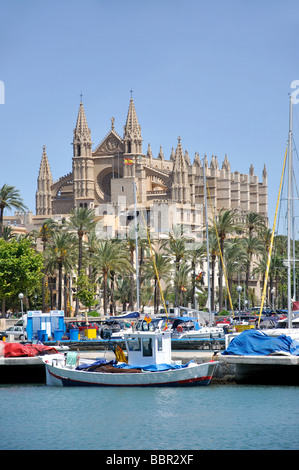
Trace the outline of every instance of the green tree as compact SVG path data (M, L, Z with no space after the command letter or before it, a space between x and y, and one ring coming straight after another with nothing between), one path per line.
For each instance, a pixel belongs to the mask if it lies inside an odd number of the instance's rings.
M95 257L95 261L102 275L103 281L103 289L104 311L104 315L108 314L107 313L108 299L108 277L111 272L120 273L120 272L124 275L131 272L132 268L129 256L127 251L121 243L116 243L110 240L99 241L99 245L96 249Z
M175 283L179 278L178 273L181 263L185 258L187 254L186 249L186 239L183 233L183 228L180 224L172 227L172 229L169 233L169 238L165 244L165 251L169 257L174 258L175 268L174 282L175 290L175 305L177 308L180 292L180 287Z
M78 238L78 244L79 248L78 255L78 275L80 275L82 267L83 251L83 238L84 234L88 233L94 230L96 225L95 218L95 213L93 209L79 207L74 209L70 213L70 217L67 226L70 229L76 231Z
M24 204L19 192L15 187L5 184L0 188L0 237L2 237L3 229L3 222L4 212L6 209L10 210L13 208L25 212L28 208Z
M64 230L59 230L52 233L51 243L48 246L45 252L45 267L49 272L53 273L58 269L58 309L60 310L62 306L62 281L63 269L66 273L71 271L75 264L75 259L76 253L74 249L75 243L75 238L72 233L67 232Z
M246 254L246 286L245 285L246 291L246 295L248 298L249 281L250 273L252 262L253 256L256 255L262 255L262 254L264 250L264 246L260 238L252 235L247 236L249 237L245 237L241 239L241 243L244 248L244 250Z
M212 229L212 233L216 234L216 230L220 241L220 249L223 261L224 259L224 249L225 241L229 235L233 234L236 231L240 229L236 222L236 212L232 210L221 209L218 215L216 222L216 229L214 223ZM219 311L223 310L223 283L222 285L223 275L224 271L222 262L220 257L219 262Z
M161 297L160 296L160 291L158 278L160 282L162 279L167 282L170 278L171 266L171 261L169 257L162 253L154 253L153 256L148 259L144 266L144 270L145 278L150 280L154 279L154 310L157 314L159 310L160 301Z
M82 268L83 252L83 236L89 232L94 231L96 223L94 219L95 219L95 211L92 209L79 207L73 209L70 213L70 217L67 223L67 227L72 230L76 231L78 238L78 276L80 276ZM76 312L78 315L79 309L79 302L77 297L76 306Z
M43 258L41 254L36 252L31 246L31 240L23 238L19 240L13 239L6 241L0 238L0 298L5 299L5 298L10 299L19 295L17 294L27 292L28 296L32 295L37 289L42 278Z
M219 257L219 246L217 238L215 233L212 233L210 229L209 234L209 248L211 259L211 310L214 311L215 309L215 268L217 257L218 255Z
M195 247L194 245L190 251L189 249L187 253L188 255L188 259L191 261L192 279L191 283L192 289L191 295L193 307L194 309L196 305L196 289L198 282L196 281L197 277L196 270L198 268L198 264L201 268L203 263L204 258L206 258L207 254L206 249L207 251L206 243L203 244L197 243Z
M96 297L96 293L97 285L94 281L93 283L86 274L81 272L77 279L76 286L77 291L76 295L80 302L86 307L90 310L91 307L96 305L97 302Z
M39 230L38 234L38 238L40 238L42 242L43 249L43 253L46 253L45 252L47 245L51 239L54 230L58 228L57 224L53 219L49 218L44 220ZM46 309L45 294L45 285L47 278L46 274L44 269L44 273L42 281L42 310L44 313Z

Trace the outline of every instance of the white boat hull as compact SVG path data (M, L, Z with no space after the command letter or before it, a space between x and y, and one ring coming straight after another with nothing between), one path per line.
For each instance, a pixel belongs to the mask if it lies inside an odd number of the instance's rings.
M200 364L191 363L186 367L178 369L172 369L164 371L151 372L145 371L138 373L131 372L127 373L123 372L119 373L115 372L111 373L107 372L93 372L82 370L75 370L75 368L61 365L54 365L52 360L47 363L45 361L47 385L58 386L151 386L173 386L196 385L208 385L213 377L218 362L208 362Z
M174 331L172 334L172 338L175 339L199 339L224 338L225 336L224 332L222 328L206 328L204 327L198 330L193 330L180 333L181 332Z

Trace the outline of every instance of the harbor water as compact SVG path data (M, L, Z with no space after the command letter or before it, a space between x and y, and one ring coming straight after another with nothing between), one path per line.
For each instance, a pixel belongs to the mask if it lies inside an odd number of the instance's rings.
M177 450L299 450L299 411L298 386L211 385L207 387L173 388L80 388L60 388L40 385L0 385L0 450L9 450Z

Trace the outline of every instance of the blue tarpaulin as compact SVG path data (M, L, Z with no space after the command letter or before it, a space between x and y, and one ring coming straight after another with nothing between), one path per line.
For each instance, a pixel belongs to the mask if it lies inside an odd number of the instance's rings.
M294 340L290 337L285 335L281 335L277 337L272 337L259 330L252 330L246 330L232 340L226 350L222 352L222 355L262 355L264 356L272 354L276 352L281 352L299 356L299 342Z
M129 368L136 369L142 369L142 370L154 372L167 370L172 369L180 369L188 367L188 366L191 361L189 363L180 365L176 364L162 364L142 365L130 365L123 363L122 362L114 366L118 368L131 369Z

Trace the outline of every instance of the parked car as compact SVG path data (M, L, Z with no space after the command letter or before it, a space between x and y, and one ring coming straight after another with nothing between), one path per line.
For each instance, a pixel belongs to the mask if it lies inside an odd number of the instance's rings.
M10 335L14 335L14 339L21 340L26 340L27 338L27 334L26 330L21 326L15 325L13 326L8 328L0 333L1 337L5 336L6 338Z

